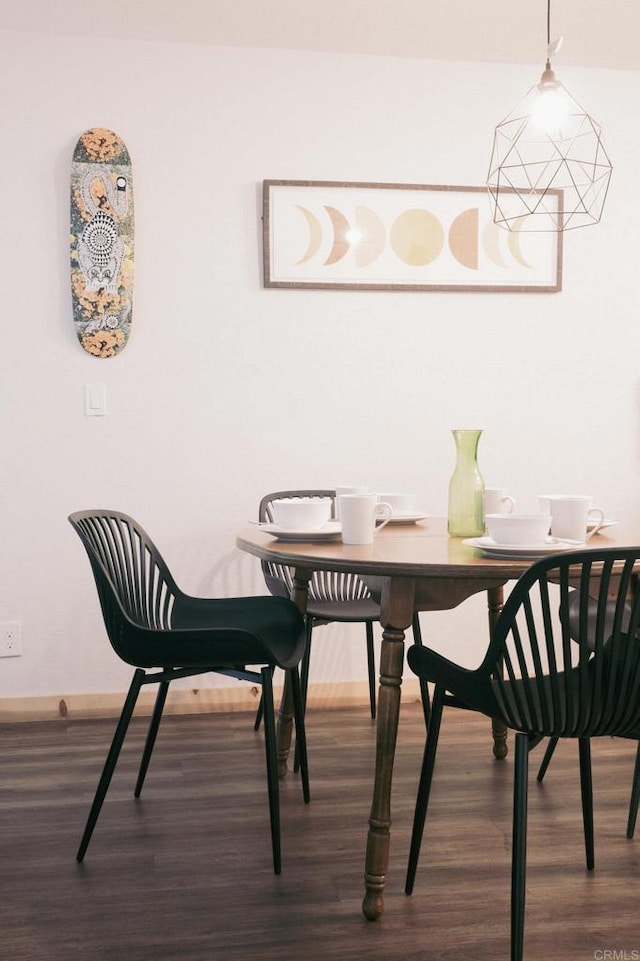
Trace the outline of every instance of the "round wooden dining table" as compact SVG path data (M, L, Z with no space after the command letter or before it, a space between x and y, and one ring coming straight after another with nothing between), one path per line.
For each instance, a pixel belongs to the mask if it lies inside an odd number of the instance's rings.
M429 518L419 523L403 525L389 524L377 533L372 545L345 545L339 538L320 542L295 542L280 540L256 526L240 533L236 542L238 548L263 560L288 566L293 572L292 598L304 614L306 608L308 584L314 571L332 571L359 574L380 598L382 635L375 771L365 862L365 891L363 913L368 920L377 920L384 912L384 891L389 860L391 813L390 804L393 766L398 726L406 628L411 626L414 612L450 610L478 591L487 593L490 632L502 610L504 584L517 579L534 561L518 557L495 558L486 556L479 550L463 543L463 539L448 537L445 518ZM285 774L292 733L292 708L290 694L285 690L278 725L278 749L281 776ZM586 542L595 548L629 546L640 543L640 531L611 526ZM500 760L507 755L506 728L493 723L494 756Z

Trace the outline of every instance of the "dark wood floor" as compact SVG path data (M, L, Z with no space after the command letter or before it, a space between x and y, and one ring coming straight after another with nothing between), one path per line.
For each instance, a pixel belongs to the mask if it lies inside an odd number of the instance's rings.
M420 706L403 704L394 785L391 865L384 918L372 925L361 917L363 861L374 749L374 728L364 708L309 712L308 723L313 803L303 806L297 777L290 775L282 787L283 874L275 878L271 868L261 733L256 735L247 714L166 717L141 800L135 802L132 794L145 720L136 718L84 864L76 864L74 856L113 724L106 720L0 725L2 760L0 815L0 958L5 961L239 961L263 958L278 961L508 961L511 794L512 763L492 760L486 721L450 710L445 715L428 829L414 894L410 899L402 893L410 827L423 738ZM634 959L640 951L640 835L630 842L625 835L635 744L607 739L593 744L596 803L596 872L584 868L576 745L561 744L542 788L535 783L532 770L525 954L527 961L605 961L609 957Z

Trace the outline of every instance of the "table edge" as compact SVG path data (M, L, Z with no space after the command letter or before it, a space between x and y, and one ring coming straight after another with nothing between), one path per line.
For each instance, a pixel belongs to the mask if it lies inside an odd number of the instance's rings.
M236 535L236 545L239 550L270 562L307 570L323 570L381 577L426 577L436 579L443 578L461 580L495 580L496 584L518 579L534 561L528 560L495 559L477 556L470 558L470 564L424 562L390 562L386 564L378 559L350 557L345 559L323 557L321 553L315 554L303 553L295 548L304 547L307 551L317 546L307 542L299 544L279 542L267 535L252 531ZM264 545L257 541L257 536L266 538Z

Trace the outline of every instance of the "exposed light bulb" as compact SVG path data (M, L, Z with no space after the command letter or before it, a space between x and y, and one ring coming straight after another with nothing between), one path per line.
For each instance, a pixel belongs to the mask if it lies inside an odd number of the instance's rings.
M561 90L544 90L532 107L531 114L533 122L540 131L546 134L559 130L568 117L569 105Z
M538 87L539 95L531 107L531 114L532 120L538 130L543 133L550 134L560 129L568 117L571 111L571 105L563 87L555 78L554 74L547 61L547 67L543 73Z
M362 232L356 228L352 228L347 231L345 236L350 245L355 246L361 242L362 238Z

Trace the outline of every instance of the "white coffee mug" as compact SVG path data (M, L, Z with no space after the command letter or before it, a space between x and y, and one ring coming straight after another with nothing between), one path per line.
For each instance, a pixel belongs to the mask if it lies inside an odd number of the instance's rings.
M485 488L485 515L490 514L511 513L515 510L516 504L514 498L508 495L505 488Z
M373 543L375 532L385 526L389 521L392 515L392 508L388 503L378 502L376 493L341 494L340 501L340 518L343 544L364 545ZM382 521L376 528L376 522Z
M539 500L541 509L548 510L551 515L551 535L560 539L584 543L600 529L604 521L604 512L600 509L592 506L593 499L591 495L540 495ZM593 524L592 530L588 530L588 522Z
M334 511L336 520L340 518L340 496L348 494L360 494L369 492L369 488L366 486L336 486L335 511Z
M378 496L380 502L391 504L394 516L408 516L416 513L416 495L412 493L380 493Z
M556 500L560 499L564 499L576 496L581 497L587 497L591 505L593 505L594 501L593 495L581 495L559 494L548 494L546 495L538 495L539 507L542 512L550 513L550 503L552 499Z

